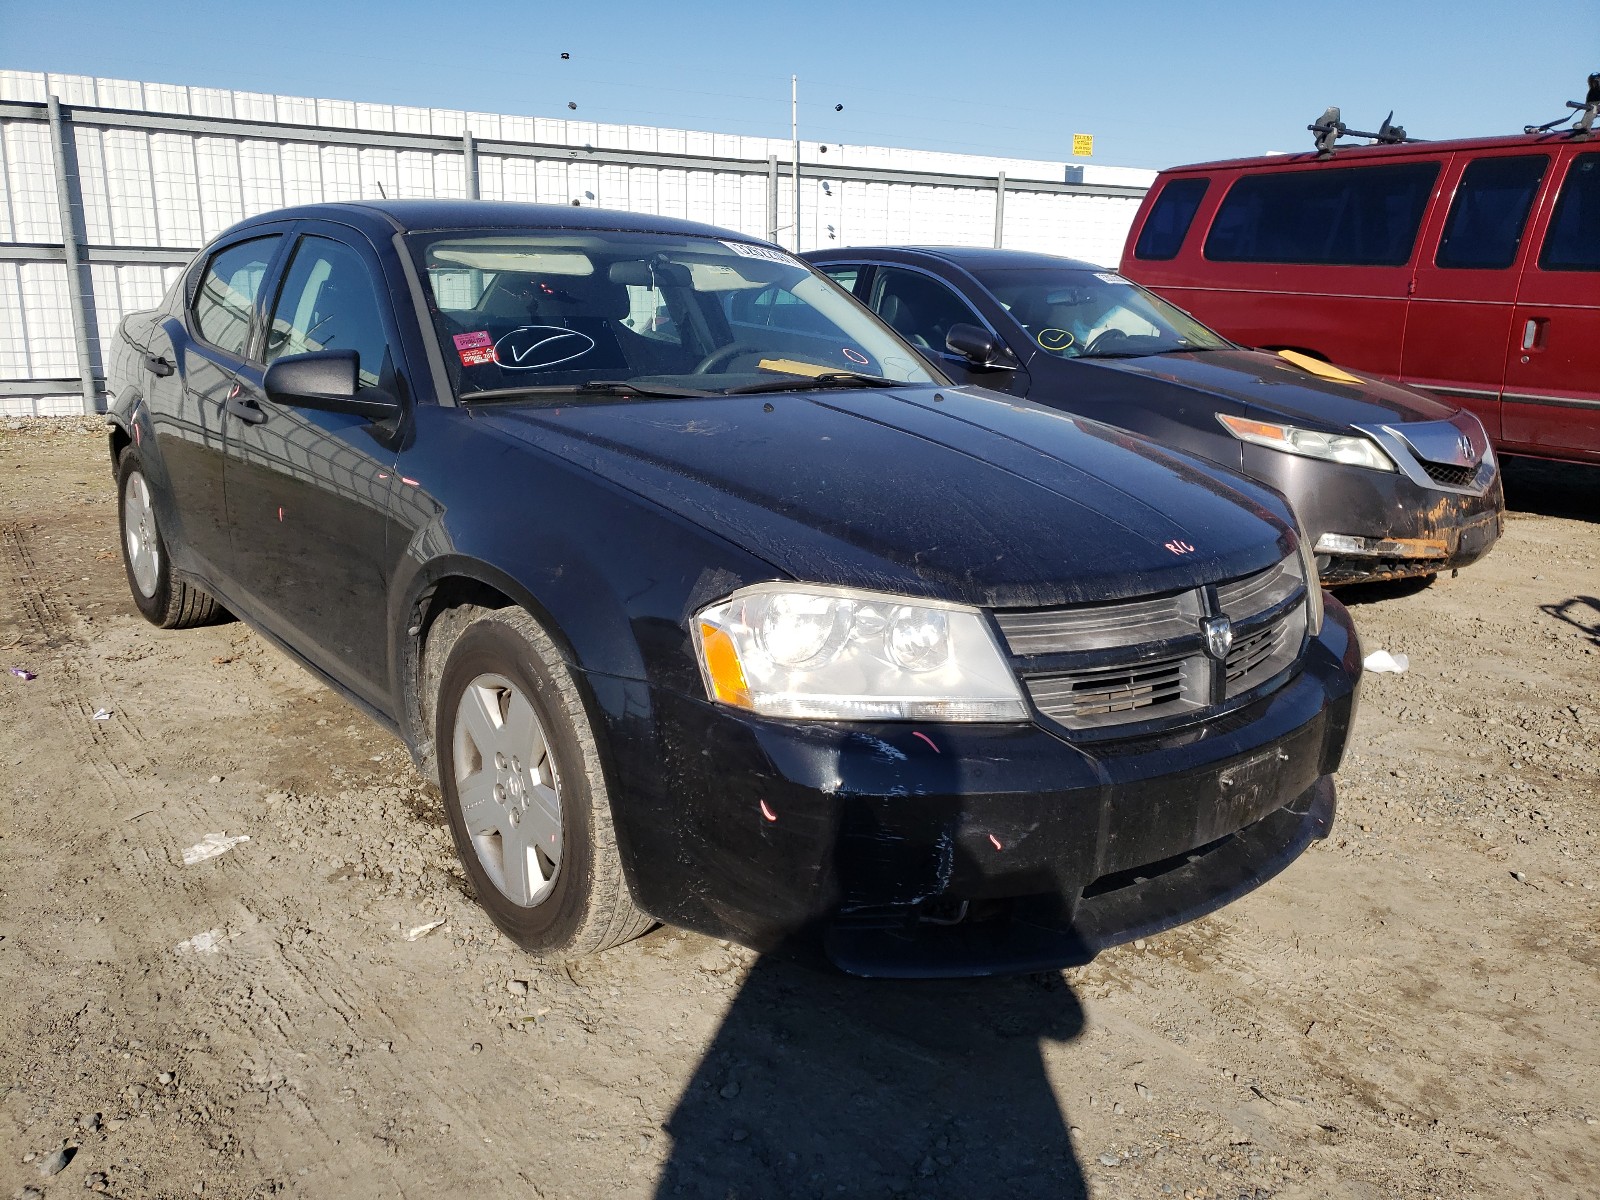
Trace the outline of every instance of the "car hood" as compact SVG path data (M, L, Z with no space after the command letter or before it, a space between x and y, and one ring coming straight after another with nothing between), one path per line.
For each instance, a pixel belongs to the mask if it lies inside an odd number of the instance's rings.
M902 389L834 390L672 400L586 402L568 407L503 403L472 408L475 417L717 534L793 578L999 607L1029 607L1152 594L1235 577L1270 565L1288 552L1287 509L1275 494L1132 435L1041 406L966 389L910 387Z
M1324 379L1272 353L1248 350L1229 350L1127 358L1077 359L1074 363L1202 392L1255 410L1249 415L1332 430L1350 426L1444 420L1458 409L1408 388L1350 371L1361 383L1355 385Z

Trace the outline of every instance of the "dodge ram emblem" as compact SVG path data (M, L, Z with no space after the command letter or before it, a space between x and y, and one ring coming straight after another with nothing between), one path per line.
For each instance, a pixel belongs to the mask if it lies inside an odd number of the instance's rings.
M1226 616L1206 618L1201 621L1201 628L1205 637L1207 653L1216 661L1225 662L1233 641L1233 633L1230 620Z

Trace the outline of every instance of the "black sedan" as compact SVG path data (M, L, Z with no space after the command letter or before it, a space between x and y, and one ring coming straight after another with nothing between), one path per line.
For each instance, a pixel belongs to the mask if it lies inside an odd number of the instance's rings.
M560 957L600 951L666 921L762 948L821 944L846 970L897 975L964 974L1057 966L1212 909L1274 875L1328 829L1361 666L1348 616L1324 595L1282 498L1095 423L956 387L827 279L773 246L686 221L526 205L418 201L321 205L272 213L233 227L198 256L158 310L126 318L111 366L110 450L118 473L126 570L138 609L166 628L237 614L403 739L436 782L473 890L499 926L529 950Z
M1429 574L1468 565L1486 554L1500 535L1504 505L1499 472L1485 431L1476 416L1401 386L1344 371L1305 356L1252 351L1233 344L1165 301L1113 272L1080 261L1027 252L968 248L893 247L817 251L805 255L958 380L1034 400L1141 433L1272 485L1287 496L1314 543L1324 585Z

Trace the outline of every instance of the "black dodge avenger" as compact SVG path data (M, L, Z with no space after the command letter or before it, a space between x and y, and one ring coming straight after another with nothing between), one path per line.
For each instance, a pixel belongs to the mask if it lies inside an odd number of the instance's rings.
M827 278L773 246L700 224L621 213L510 204L417 201L318 205L271 213L233 227L198 256L158 309L125 319L111 368L110 428L128 580L140 611L169 629L236 614L403 739L437 783L472 889L498 925L528 950L556 957L598 952L666 921L757 947L818 946L848 972L909 977L1055 968L1211 910L1261 884L1328 831L1361 666L1348 616L1324 595L1290 512L1277 494L1099 423L954 386Z

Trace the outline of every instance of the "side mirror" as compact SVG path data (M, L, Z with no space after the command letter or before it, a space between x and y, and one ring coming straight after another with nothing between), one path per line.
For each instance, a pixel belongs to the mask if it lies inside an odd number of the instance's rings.
M981 327L965 323L958 323L951 326L947 333L946 346L949 351L965 358L976 368L998 370L1016 370L1019 364L1015 356L1000 340L996 335Z
M380 389L360 386L358 373L359 355L355 350L327 350L279 358L268 367L263 378L263 385L268 398L277 403L324 411L352 413L377 421L397 415L401 407L396 399Z

